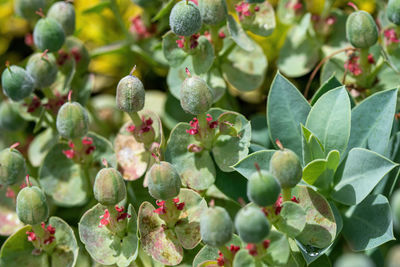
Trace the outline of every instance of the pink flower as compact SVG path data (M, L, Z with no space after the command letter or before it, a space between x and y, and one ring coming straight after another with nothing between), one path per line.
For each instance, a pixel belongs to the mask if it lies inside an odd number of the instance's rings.
M189 144L187 148L188 151L193 153L197 153L202 151L203 149L203 148L195 144Z
M368 62L371 64L375 64L375 61L372 54L369 54L368 57Z
M240 250L240 247L238 246L234 246L236 245L231 244L229 250L230 248L230 251L234 254Z
M223 255L220 251L218 252L219 256L217 259L217 265L220 266L224 266L225 264L225 260Z
M357 56L351 56L347 62L345 62L344 67L349 71L355 76L357 76L361 74L362 72L362 70L358 62L359 57Z
M131 20L131 24L130 31L137 34L140 40L141 39L147 38L151 37L152 34L148 29L144 23L141 17L141 15L138 15Z
M118 213L117 222L119 222L127 218L130 218L131 216L131 215L125 212L122 211L124 211L124 207L123 206L119 207L120 206L116 205L115 208L116 209Z
M68 150L64 150L62 151L65 156L70 159L74 158L75 155L75 151L72 149Z
M100 220L101 219L98 227L100 227L100 228L109 224L110 222L110 214L108 210L109 209L105 209L104 214L100 216Z
M173 201L174 202L177 209L181 211L184 208L185 204L184 202L179 203L179 198L174 198Z
M291 201L297 203L299 203L299 199L294 196L292 196Z
M281 195L280 195L274 205L275 211L275 215L279 215L281 211L282 207L283 200Z
M259 6L255 6L254 11L257 12L261 9L260 8Z
M176 42L179 48L184 48L185 44L184 36L180 36L178 40L176 40Z
M199 131L199 127L197 118L193 118L193 120L189 123L191 127L189 130L186 130L187 133L191 135L196 135Z
M264 240L263 243L263 247L266 249L268 249L270 245L270 240Z
M218 35L220 37L218 38L224 39L226 36L224 32L222 31L220 31Z
M167 213L166 212L165 201L162 201L156 200L156 205L160 207L156 209L152 212L159 214L159 215Z
M250 243L248 244L247 244L246 248L248 251L250 255L255 256L258 254L256 244Z
M14 199L15 197L15 192L9 187L8 187L5 195L7 198L11 198Z
M36 236L34 232L32 231L33 232L28 231L25 233L29 236L27 236L28 241L32 242L36 240Z
M93 143L93 139L89 137L84 137L82 140L82 144L85 145L92 145Z
M395 30L396 29L388 29L384 31L384 34L385 40L388 46L389 45L393 43L399 43L400 41L397 36L397 34Z
M332 15L330 16L329 17L325 19L325 23L330 26L330 25L334 25L332 24L336 23L337 20L335 16Z
M238 3L240 4L235 5L235 8L239 16L240 21L241 20L246 16L250 16L252 15L250 11L250 4L245 2Z
M135 126L134 125L130 125L127 127L127 131L129 132L133 132L135 130Z

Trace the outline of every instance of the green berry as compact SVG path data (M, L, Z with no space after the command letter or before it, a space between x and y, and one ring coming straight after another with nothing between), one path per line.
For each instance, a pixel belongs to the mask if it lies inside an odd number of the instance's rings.
M137 77L132 75L128 75L121 79L118 84L117 88L116 97L116 104L119 109L129 113L137 112L143 109L145 101L145 90L143 85L141 81Z
M38 11L41 9L45 9L46 5L46 0L14 0L14 7L16 14L28 20L33 20L39 17L36 13L36 11Z
M7 148L0 151L0 185L6 186L15 184L21 182L24 178L26 174L26 165L25 160L21 153L17 149Z
M400 0L389 0L386 11L387 19L388 17L389 21L397 25L400 25Z
M72 35L74 33L75 29L75 10L73 5L67 2L61 1L54 3L50 8L47 14L47 18L52 18L58 22L62 27L66 36Z
M372 16L368 13L364 11L356 11L349 15L347 19L346 26L346 35L348 40L354 47L359 48L368 48L372 46L377 42L378 38L378 29L376 24Z
M262 172L257 172L252 175L249 180L247 184L247 195L250 200L260 206L268 206L274 204L278 198L281 191L280 185L279 184L275 177L270 174L271 173L264 171L260 171Z
M55 19L51 18L41 18L36 24L33 33L33 37L35 45L42 51L48 49L49 52L56 52L61 48L65 41L65 35L64 31L62 27Z
M156 199L167 200L175 197L179 194L181 185L181 180L179 175L174 166L167 162L162 161L159 163L155 163L149 171L148 179L148 186L150 195Z
M227 13L227 8L226 1L224 0L199 0L199 8L202 19L202 21L206 24L215 25L220 23L225 20Z
M172 32L179 36L190 36L198 32L202 25L202 21L200 12L198 7L192 2L186 3L186 0L184 0L177 3L173 8L170 13L169 22Z
M58 70L55 57L51 54L48 54L47 57L42 55L41 53L36 53L31 56L27 64L26 69L28 73L32 76L35 82L35 86L39 88L43 88L48 87L53 84L56 79Z
M29 96L33 92L34 88L34 80L30 74L24 69L18 66L13 65L3 71L2 76L2 85L4 94L14 101L20 101Z
M96 176L94 184L94 196L98 202L104 205L116 205L126 197L126 187L122 176L119 171L113 168L102 168Z
M237 214L235 218L235 226L238 233L240 237L244 242L249 243L258 243L264 240L268 235L270 231L270 225L266 217L262 211L258 208L250 206L248 206L241 209Z
M211 108L213 101L213 93L207 84L202 78L195 76L189 77L185 79L182 85L180 93L180 100L182 108L187 112L196 115L201 114L207 111Z
M284 150L279 150L274 153L270 161L270 171L275 178L279 181L282 188L291 188L297 185L300 181L302 177L302 168L298 156L292 151L288 149L282 149Z
M0 103L0 129L2 129L10 131L16 131L21 129L25 127L25 122L23 118L21 116L17 106L19 104L6 101L4 101Z
M80 138L87 134L88 130L89 121L88 116L86 109L82 107L79 103L75 102L67 102L62 106L58 112L57 117L56 123L57 129L60 135L65 138L68 139Z
M66 52L71 55L74 60L75 60L76 68L76 72L78 73L82 73L87 72L89 66L90 60L90 56L88 51L83 42L79 39L73 36L69 36L66 40L64 46L67 51Z
M38 224L47 220L49 211L48 212L48 208L45 195L40 188L36 186L26 187L22 189L19 193L17 197L16 204L16 211L19 218L23 223L27 224L34 225Z
M200 220L200 231L203 242L208 245L214 247L219 247L225 244L231 240L232 236L233 228L233 224L231 219L228 213L224 208L220 207L211 207L202 213Z

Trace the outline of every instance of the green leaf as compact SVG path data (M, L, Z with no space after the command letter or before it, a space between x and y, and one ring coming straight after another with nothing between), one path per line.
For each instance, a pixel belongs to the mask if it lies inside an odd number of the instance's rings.
M99 204L97 204L83 215L78 225L79 227L79 233L80 239L85 245L86 249L93 259L102 264L107 265L115 264L119 266L127 266L134 260L135 260L138 254L139 242L137 235L138 228L137 223L137 216L135 211L130 204L127 210L131 217L126 219L128 221L125 229L126 233L122 238L114 234L106 227L99 227L100 218L104 213L106 207Z
M262 85L268 65L267 59L262 49L259 45L255 44L254 43L252 51L248 51L238 46L235 46L225 59L224 57L221 66L224 78L234 87L238 90L243 92L252 91L256 89Z
M340 162L340 155L337 150L333 150L327 155L326 159L317 159L310 162L303 170L303 180L309 184L317 187L323 189L329 189L333 180L334 174Z
M198 40L198 45L194 53L194 54L191 55L194 69L197 74L202 74L208 72L211 67L213 64L215 57L214 53L214 49L209 40L204 36L200 36Z
M250 178L255 171L256 173L255 162L259 165L261 170L269 171L269 163L271 158L275 152L275 150L262 150L253 153L244 158L238 162L233 166L234 169L246 178L250 180Z
M243 29L240 24L236 22L236 20L231 16L233 15L228 15L227 18L227 22L228 30L234 42L244 50L248 52L252 51L255 47L255 46L254 42L250 39Z
M181 47L180 49L175 41L180 40L180 37L176 35L171 31L168 31L163 37L162 41L162 45L163 53L168 62L171 67L177 67L184 61L187 56L187 54Z
M16 213L16 207L14 199L6 196L7 189L8 187L3 185L0 189L0 236L8 236L12 234L22 227L23 227L24 224L20 221Z
M350 208L345 214L344 218L344 223L343 234L350 246L355 251L362 251L377 247L391 240L394 240L393 231L393 224L391 212L388 200L383 195L370 195L359 204Z
M64 155L62 151L67 150L71 148L66 144L57 144L52 147L44 159L43 164L39 170L39 181L41 186L47 195L49 195L56 201L57 205L68 207L81 205L85 203L87 199L87 193L90 189L84 171L80 165L75 163Z
M109 0L108 2L107 0L106 1L102 1L82 11L82 14L85 15L93 13L99 14L100 13L106 8L110 7L111 4Z
M271 87L268 97L267 106L267 117L270 136L273 141L279 139L284 146L292 150L300 157L302 156L301 138L301 129L300 124L305 124L306 120L311 108L308 102L300 93L297 88L278 72L273 81Z
M264 36L268 36L272 34L276 26L275 13L273 8L270 3L266 1L266 2L257 5L259 9L254 15L250 16L244 16L241 22L244 29L249 31L257 35Z
M172 95L178 99L180 99L180 92L182 84L187 77L187 74L185 70L186 66L191 72L193 76L194 75L196 74L193 66L191 57L187 57L182 63L182 64L176 67L171 67L169 70L167 77L167 83L169 90Z
M204 151L197 153L188 152L187 148L189 144L196 143L195 138L185 131L190 129L190 125L187 123L178 123L171 132L169 140L168 139L165 155L165 160L173 164L181 176L182 182L184 185L197 190L204 190L211 186L215 180L215 167L212 159L208 151Z
M56 229L55 236L55 241L57 244L51 255L51 266L61 266L70 267L75 266L78 256L79 251L79 247L73 230L65 221L58 217L50 217L48 223L52 225Z
M318 159L324 159L325 155L324 148L319 139L309 130L305 127L306 126L301 125L302 132L302 136L303 164L306 165L312 161Z
M217 168L216 169L216 177L215 186L223 193L232 200L237 201L241 198L246 201L248 201L246 189L247 187L247 180L241 175L237 171L231 172L224 172Z
M154 22L160 19L168 14L174 5L175 4L175 0L169 0L168 3L165 4L152 19L151 22Z
M57 134L53 132L53 131L50 127L42 132L35 136L33 140L30 144L28 150L28 156L29 160L33 166L38 167L42 164L42 162L46 155L53 145L54 145L58 142Z
M349 151L353 148L358 147L366 148L380 154L384 153L389 141L394 116L396 107L397 93L397 89L392 89L376 93L364 100L352 110L351 129L350 137L347 151Z
M42 253L39 255L33 255L32 252L34 249L32 243L27 240L26 232L32 230L32 226L28 225L23 227L7 239L2 246L0 252L0 266L17 267L23 266L32 267L42 266L45 267L49 267L51 266L48 261L48 257L46 253Z
M93 151L92 156L93 154L93 159L98 165L96 166L102 166L103 164L103 159L106 159L109 165L115 168L117 167L117 161L116 156L114 152L114 149L110 141L109 141L105 138L95 133L91 132L89 132L87 136L93 139L93 145L97 148Z
M331 196L336 201L348 205L355 205L361 202L373 189L382 178L397 165L384 157L374 152L361 148L353 148L349 153L345 163L344 169L339 183L335 186Z
M292 193L298 198L300 204L306 212L306 225L302 233L296 238L304 245L319 248L323 248L327 247L332 243L336 236L337 226L334 215L330 206L326 199L320 194L313 190L312 188L298 185L298 186L294 188Z
M303 230L306 224L306 213L302 207L298 204L293 202L287 201L282 204L282 209L279 215L278 219L274 225L280 231L284 233L293 238L299 235Z
M320 44L317 39L308 35L307 30L310 18L309 14L304 16L302 21L299 25L292 28L287 35L285 42L280 51L278 61L277 63L279 70L287 76L293 78L302 76L310 72L319 61L320 53Z
M269 265L274 266L285 266L289 259L290 253L290 248L288 240L286 236L286 235L274 230L271 230L271 231L267 238L268 239L270 240L270 245L266 252L266 256L263 260Z
M351 115L350 101L345 87L341 87L330 91L323 95L315 104L312 108L307 118L306 127L318 137L325 149L326 156L330 151L335 149L338 150L341 155L345 152L350 135Z
M141 244L144 250L156 260L165 265L177 265L183 260L183 249L173 230L171 229L167 229L163 227L164 221L160 219L156 213L154 213L155 208L148 202L143 202L139 209L138 218L138 224Z
M234 125L238 125L236 131L238 136L225 135L221 135L214 141L212 151L213 156L215 161L217 165L222 171L226 172L230 172L235 170L231 166L235 164L242 159L248 155L248 147L250 146L251 132L251 126L249 121L242 115L238 113L228 111L230 112L225 112L218 117L218 122L228 122Z
M314 105L321 96L327 92L338 87L342 86L341 82L333 75L327 80L325 81L324 82L318 90L316 91L311 100L311 105Z
M207 83L210 88L212 89L214 98L213 99L214 103L221 99L227 89L227 85L218 67L212 67L210 70L200 76L207 82Z
M242 267L257 267L255 258L251 255L249 253L247 249L240 249L235 255L233 261L233 266Z
M253 144L257 144L266 148L270 147L271 143L268 130L267 120L265 115L263 114L256 114L251 117L250 120L252 132L251 135L251 141Z

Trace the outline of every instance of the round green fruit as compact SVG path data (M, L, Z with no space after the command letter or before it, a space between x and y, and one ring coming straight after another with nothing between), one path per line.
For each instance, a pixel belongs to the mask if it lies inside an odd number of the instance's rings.
M42 89L43 88L48 87L53 84L56 79L58 70L55 57L51 54L47 54L47 57L42 55L41 53L36 53L31 56L27 64L26 69L28 73L32 76L35 82L35 86Z
M274 153L270 161L270 171L275 178L279 181L282 188L291 188L297 185L300 181L302 177L302 168L298 156L292 151L288 149L282 149L284 150L279 150Z
M26 224L34 225L38 224L47 220L49 211L48 212L48 207L46 202L46 198L44 194L40 188L35 186L30 187L26 187L22 189L19 193L17 197L17 201L16 210L18 216L21 221Z
M240 237L244 242L249 243L258 243L264 240L268 235L270 231L270 225L267 218L264 214L259 208L249 206L241 209L237 214L235 218L235 226L238 233Z
M18 104L7 101L4 101L0 103L0 129L11 131L16 131L21 129L25 127L25 122L23 118L21 117L20 112L18 109Z
M211 207L202 213L200 220L200 229L201 237L204 243L210 246L214 247L218 247L222 246L231 240L233 231L233 224L231 219L228 213L224 208L220 207Z
M156 199L167 200L175 197L179 194L181 185L181 180L179 175L174 166L167 162L162 161L159 163L155 163L149 171L148 179L148 186L150 195Z
M126 187L122 176L119 171L113 168L105 168L100 170L96 176L94 184L94 196L97 201L103 205L116 205L126 197Z
M63 45L65 41L65 35L64 31L62 27L55 19L51 18L41 18L36 24L33 33L33 37L35 45L42 51L48 50L50 52L55 52L59 50Z
M386 11L387 19L388 17L389 21L397 25L400 25L400 0L389 0Z
M260 206L268 206L274 204L278 198L281 191L280 185L274 176L268 172L264 171L260 171L253 174L248 181L247 186L247 195L250 200Z
M19 151L15 149L6 148L0 151L0 185L6 186L15 184L21 182L24 178L26 174L26 166L25 159Z
M18 66L13 65L3 71L1 78L2 82L2 86L4 94L14 101L20 101L29 96L33 92L34 88L34 80L30 74L24 69Z
M88 114L85 108L82 107L79 103L75 102L67 102L62 106L58 112L57 117L56 123L57 129L60 135L65 138L68 139L80 138L86 135L88 131L88 127L89 123Z
M218 24L225 20L227 15L227 8L226 1L224 0L199 0L199 9L202 19L203 23L207 24L214 25Z
M74 33L75 29L75 10L74 6L70 3L62 1L58 1L60 2L55 2L50 8L47 14L47 18L52 18L58 22L62 27L66 36L72 35Z
M177 3L173 8L170 13L169 22L172 32L179 36L190 36L198 32L202 25L202 21L200 12L198 7L194 3L190 1L186 4L186 0L184 0Z
M137 112L143 109L145 101L145 90L143 85L141 81L137 77L132 75L128 75L121 79L118 84L117 88L116 97L116 104L119 109L129 113Z
M182 85L180 93L180 100L182 108L187 112L196 115L201 114L207 111L211 108L213 101L213 93L205 81L201 78L196 76L192 76L185 79Z
M46 6L46 0L14 0L14 7L16 14L28 20L34 20L39 17L35 12L40 10L40 9L44 10Z
M377 42L378 38L378 29L376 24L372 16L368 13L364 11L356 11L349 15L347 19L346 26L346 35L348 40L354 47L359 48L368 48L372 46Z

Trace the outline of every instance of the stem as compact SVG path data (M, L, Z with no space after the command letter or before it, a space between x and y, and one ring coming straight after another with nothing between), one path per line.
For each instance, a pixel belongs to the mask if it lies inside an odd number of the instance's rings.
M319 70L323 65L326 61L338 54L349 51L355 51L356 49L352 47L348 47L336 51L322 59L321 61L314 70L310 76L309 80L306 86L306 88L304 92L304 96L306 99L312 82L314 78Z
M142 123L142 121L140 117L137 112L131 112L133 113L128 113L128 114L130 117L132 121L135 126L140 126Z
M219 251L223 254L225 261L226 259L224 266L227 267L233 266L232 265L232 254L230 250L225 246L224 245L219 247L218 246Z
M110 0L110 8L114 15L116 19L118 24L128 40L132 40L132 36L126 27L118 7L116 0Z
M283 202L288 201L292 200L291 199L291 188L282 188L282 194Z
M217 26L210 26L210 29L211 39L214 45L214 50L215 56L217 56L222 47L222 41L220 37L219 39L219 31L218 33L219 27Z

